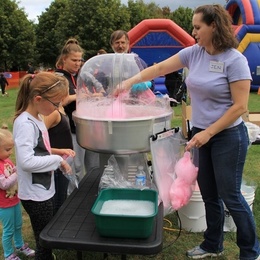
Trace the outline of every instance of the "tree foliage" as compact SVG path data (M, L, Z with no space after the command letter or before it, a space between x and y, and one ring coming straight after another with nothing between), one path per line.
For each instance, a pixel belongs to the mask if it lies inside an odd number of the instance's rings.
M56 27L56 36L60 43L60 49L63 45L65 40L70 37L74 37L78 39L81 45L85 50L86 59L92 56L101 48L104 48L108 50L110 34L117 29L123 29L128 31L130 29L129 18L129 14L126 7L121 5L120 0L101 0L97 1L89 0L75 0L69 2L64 11L63 15L58 19ZM88 8L79 8L79 6L86 7Z
M63 40L57 39L56 35L59 30L57 26L58 21L64 12L68 4L68 0L57 0L52 2L50 6L39 18L39 22L37 26L35 31L37 36L36 39L36 43L37 57L35 59L49 67L53 66L55 64L59 51L60 45Z
M162 18L163 16L162 10L159 6L154 3L153 2L147 5L148 4L145 4L143 0L139 0L133 1L135 0L129 0L128 3L128 11L130 15L130 24L132 29L134 27L143 20L146 19L158 18Z
M101 48L105 49L109 52L112 52L109 42L111 33L115 30L120 29L128 31L145 19L162 18L171 19L190 34L192 30L191 22L192 16L192 9L181 7L172 12L168 6L161 8L153 1L148 4L144 3L144 0L129 0L127 5L121 4L121 0L53 0L49 7L38 17L38 24L34 21L29 21L23 9L19 8L16 0L6 0L1 2L0 11L0 22L2 27L0 33L0 67L4 70L13 68L20 69L26 69L27 63L31 62L35 65L40 64L46 67L54 67L58 56L62 47L67 39L71 37L77 38L85 52L85 58L87 59L93 56Z
M32 23L28 21L27 17L23 10L18 8L17 2L13 1L1 1L0 10L0 22L1 26L0 35L0 65L2 72L12 68L17 69L26 66L28 62L34 57L35 42L35 38L34 27Z
M192 32L192 22L191 24L193 14L193 10L190 8L179 7L179 8L174 11L170 16L171 21L172 20L188 33L191 34Z

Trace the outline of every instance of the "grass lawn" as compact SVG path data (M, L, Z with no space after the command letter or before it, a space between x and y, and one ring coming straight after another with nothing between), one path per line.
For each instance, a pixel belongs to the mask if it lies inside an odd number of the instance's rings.
M179 230L176 212L166 216L165 224L163 250L160 254L153 256L148 256L128 255L126 259L138 260L143 259L172 260L179 260L186 259L185 254L186 250L198 245L202 240L203 233L194 233L183 230ZM249 149L244 171L244 178L248 183L253 183L256 187L260 185L260 145L251 145ZM17 89L12 89L8 91L9 97L0 97L0 103L1 107L0 112L0 125L7 123L10 129L12 129L12 125L15 102L17 93ZM232 260L238 258L238 249L236 245L236 234L233 232L225 232L225 255L217 259L223 259ZM33 249L34 247L34 240L28 216L23 210L23 221L24 219L23 230L24 240L30 244ZM255 199L253 205L253 210L256 220L258 237L260 234L260 216L259 212L260 208L260 189L257 189L255 193ZM260 111L260 95L254 92L250 94L249 111L252 112L256 112ZM57 250L53 250L57 257L57 259L68 260L76 259L76 251ZM181 126L181 106L174 107L174 117L172 123L173 126ZM83 259L97 259L103 259L103 253L98 253L84 252ZM121 259L121 257L117 255L109 255L109 259ZM1 245L0 248L0 259L3 259L3 253ZM15 154L11 159L15 160ZM28 259L22 256L21 256L21 259ZM0 234L2 233L0 225Z

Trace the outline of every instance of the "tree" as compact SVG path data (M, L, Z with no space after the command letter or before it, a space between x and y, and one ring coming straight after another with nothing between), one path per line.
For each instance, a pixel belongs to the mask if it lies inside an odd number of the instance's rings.
M50 6L39 18L39 22L36 28L36 47L37 59L39 63L43 63L46 66L50 67L54 67L58 54L59 54L61 41L60 39L56 37L57 33L57 29L59 32L59 27L57 26L57 22L64 12L68 4L68 0L57 0L52 2Z
M131 28L135 27L135 26L143 20L146 19L158 18L162 18L163 16L163 14L161 8L153 2L152 2L149 4L145 4L143 0L139 0L133 1L135 0L129 0L128 3L128 10L130 14L130 20Z
M171 13L171 8L170 10L169 6L164 6L166 7L162 7L163 16L165 17L169 17Z
M1 2L0 9L0 22L1 26L0 37L0 65L2 71L6 71L12 69L18 70L27 66L28 61L33 59L34 55L35 39L34 28L33 23L28 21L27 17L22 9L19 9L17 3L14 1L6 0Z
M170 17L171 19L172 20L177 24L189 34L191 35L193 27L192 26L192 22L193 10L190 8L179 7L178 9L177 9L173 12L172 13Z
M68 38L73 37L77 39L85 51L85 58L89 58L96 54L97 50L104 47L107 51L111 51L109 41L111 32L118 29L130 30L130 24L129 22L130 16L126 7L121 5L120 0L101 0L97 1L93 0L76 0L72 1L62 0L55 0L42 16L39 17L39 24L36 31L37 39L37 51L40 55L39 57L44 64L54 64L59 54L61 49Z

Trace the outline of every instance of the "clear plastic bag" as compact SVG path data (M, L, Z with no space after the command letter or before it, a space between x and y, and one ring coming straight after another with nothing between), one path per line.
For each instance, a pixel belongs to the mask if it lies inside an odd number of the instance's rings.
M257 125L250 122L245 122L246 127L247 127L249 139L250 145L258 139L260 138L260 127Z
M122 188L145 189L153 189L157 190L155 185L153 185L152 181L147 164L146 155L141 153L137 153L139 154L134 154L122 156L115 157L113 154L108 161L108 165L106 165L99 184L99 190L110 188ZM136 184L136 177L137 171L139 166L142 166L146 175L146 182L144 186Z
M63 156L63 159L66 160L67 163L71 166L72 172L69 173L62 171L62 173L73 185L74 186L77 188L78 188L78 181L77 177L75 173L74 166L74 158L71 156Z
M172 188L177 188L172 186L177 178L175 170L176 170L175 166L182 157L185 151L186 139L183 138L179 130L180 129L171 129L150 138L150 142L154 173L154 177L155 183L157 187L159 195L159 201L163 202L164 208L164 215L168 215L176 209L172 206L176 204L172 202L173 195L171 192ZM192 156L192 160L196 160L198 163L198 152L193 150ZM194 182L188 187L192 192L194 189ZM184 194L187 198L186 194Z

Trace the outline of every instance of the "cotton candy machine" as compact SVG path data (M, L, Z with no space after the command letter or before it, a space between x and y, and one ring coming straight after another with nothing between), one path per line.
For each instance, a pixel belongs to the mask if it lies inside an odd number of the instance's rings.
M142 62L136 54L106 54L96 56L90 59L83 65L78 78L77 87L76 110L73 114L73 119L76 125L77 142L84 148L102 153L119 154L130 154L150 151L149 138L152 135L167 129L171 128L172 109L171 109L168 98L156 97L149 87L149 82L143 83L148 86L145 88L136 88L128 93L124 93L116 97L113 94L116 87L122 88L122 81L134 75L143 69Z

